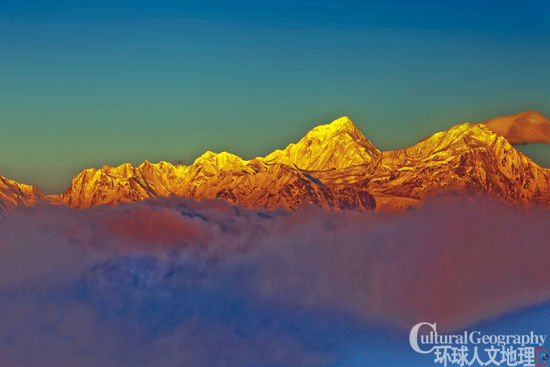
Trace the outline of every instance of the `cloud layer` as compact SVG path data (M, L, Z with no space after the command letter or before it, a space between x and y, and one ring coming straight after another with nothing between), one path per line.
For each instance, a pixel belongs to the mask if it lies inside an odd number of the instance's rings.
M550 269L547 265L550 211L540 208L511 208L488 200L440 199L411 212L393 215L349 212L331 213L309 207L298 212L247 210L218 201L196 201L173 199L80 210L48 206L20 209L0 221L0 363L7 366L227 366L330 366L340 362L345 348L358 335L382 327L403 333L417 321L436 321L441 328L457 329L550 299Z

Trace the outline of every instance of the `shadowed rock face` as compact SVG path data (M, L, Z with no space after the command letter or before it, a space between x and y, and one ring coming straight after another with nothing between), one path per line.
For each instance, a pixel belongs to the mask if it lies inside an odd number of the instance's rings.
M498 117L482 122L492 131L499 135L504 137L512 144L517 144L540 143L550 144L550 121L542 114L536 111L526 111L513 115Z
M362 211L375 209L391 211L401 210L420 205L427 196L445 193L487 194L507 202L524 205L532 203L550 205L550 171L539 166L513 147L507 139L494 133L487 125L465 123L435 134L408 148L382 152L374 147L346 116L329 124L316 127L297 143L263 157L246 160L226 152L218 153L207 152L188 166L161 162L154 164L146 162L137 167L127 163L119 166L85 170L75 177L67 190L60 195L45 197L38 189L6 180L0 201L6 209L18 205L30 205L47 200L61 205L82 208L106 204L111 205L150 198L175 196L200 200L218 198L250 208L284 208L296 210L308 203L332 210L348 209Z

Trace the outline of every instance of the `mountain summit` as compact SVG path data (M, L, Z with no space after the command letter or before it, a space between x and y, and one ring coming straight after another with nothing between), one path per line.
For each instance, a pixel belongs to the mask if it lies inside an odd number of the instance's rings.
M381 155L380 151L365 137L348 117L342 117L331 123L316 127L307 133L298 143L289 145L283 150L277 150L265 157L263 161L270 164L277 163L293 165L300 169L315 171L333 169L340 169L355 165L366 165Z
M507 202L523 205L534 204L550 205L550 170L540 167L512 146L508 140L491 130L491 125L464 123L433 135L410 147L381 152L362 134L349 118L343 117L329 124L316 126L299 141L266 156L247 160L226 152L216 153L208 151L188 166L172 164L168 162L151 163L147 161L137 167L127 163L114 167L105 165L98 169L87 169L75 177L66 191L60 195L46 197L38 189L4 179L0 180L0 209L6 210L18 205L33 205L38 202L47 201L78 208L172 196L198 199L223 199L231 203L253 208L273 208L280 207L295 210L307 204L335 210L345 209L362 211L375 209L392 211L404 209L421 204L426 197L443 193L486 194Z

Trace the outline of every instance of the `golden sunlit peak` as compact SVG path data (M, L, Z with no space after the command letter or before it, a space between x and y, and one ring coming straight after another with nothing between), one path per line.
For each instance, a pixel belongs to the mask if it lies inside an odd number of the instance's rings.
M174 167L174 165L172 163L165 161L162 160L157 162L158 163L153 163L147 160L144 161L144 162L140 164L138 168L141 169L145 168L158 167L162 167L169 166Z
M456 147L462 146L466 149L470 149L472 146L482 144L490 144L496 140L499 137L482 124L462 123L444 131L436 133L426 138L419 143L424 145L429 144L435 145L431 149L441 150L452 145Z
M276 151L266 156L263 161L269 164L280 163L294 166L308 170L323 170L338 169L356 165L366 164L379 155L380 151L370 143L354 124L346 115L328 124L318 126L309 131L298 143L288 145L285 149Z
M328 124L320 125L311 130L311 133L320 133L330 135L340 132L345 131L357 131L357 128L348 116L344 116Z
M114 167L105 164L101 167L100 171L101 171L109 175L120 176L126 177L132 175L133 169L134 171L134 167L132 164L128 163L123 163L118 166Z
M144 162L140 164L138 168L140 169L154 167L159 166L163 166L167 162L161 161L157 163L151 163L150 161L146 160Z
M351 127L355 128L355 126L351 119L347 116L343 116L339 118L327 125L332 126L333 126L337 128L346 127Z
M45 197L39 190L0 178L0 209L48 201L76 207L86 207L174 195L198 199L209 198L223 198L230 202L253 207L284 207L297 209L305 202L315 203L328 208L353 207L362 210L370 208L403 208L419 204L424 197L445 190L460 192L485 193L514 202L550 204L550 171L540 167L512 147L507 139L491 131L484 123L464 123L433 135L410 147L382 153L371 144L346 115L328 124L317 126L297 143L291 144L264 157L246 161L231 153L206 151L189 166L175 166L168 162L151 163L146 160L138 168L127 162L115 167L105 165L100 169L86 169L72 180L70 187L60 196ZM540 116L530 111L526 116L536 120Z
M460 136L466 135L471 136L475 136L481 139L485 139L487 140L495 137L495 134L486 126L482 124L462 123L451 128L447 130L447 134L456 139Z
M140 169L145 169L150 168L156 166L156 164L153 164L147 160L146 160L137 167Z
M122 163L117 166L112 166L105 164L104 163L101 167L102 170L123 169L130 167L133 167L132 164L125 162L123 163Z
M209 164L214 166L220 169L227 168L233 168L237 166L243 165L247 163L247 161L245 161L241 158L233 154L223 151L219 153L215 153L211 151L206 151L204 154L197 158L193 164L193 166Z

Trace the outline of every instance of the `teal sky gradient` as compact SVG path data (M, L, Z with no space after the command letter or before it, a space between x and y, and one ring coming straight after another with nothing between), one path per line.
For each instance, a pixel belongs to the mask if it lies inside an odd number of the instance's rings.
M532 108L550 116L550 4L546 1L450 1L355 1L195 2L177 1L48 1L0 0L0 175L38 186L48 192L61 192L81 169L109 164L162 160L191 162L205 150L226 150L246 158L263 155L298 139L310 128L348 114L367 137L383 150L410 145L427 135L465 121L479 121ZM550 147L535 145L521 148L540 163L550 167Z

